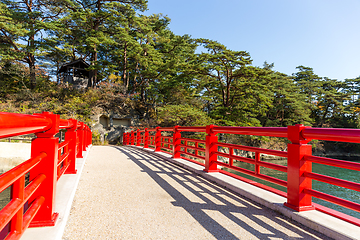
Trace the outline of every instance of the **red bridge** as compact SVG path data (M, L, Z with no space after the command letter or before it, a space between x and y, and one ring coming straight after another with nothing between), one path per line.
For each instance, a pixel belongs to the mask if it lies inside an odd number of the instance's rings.
M328 237L346 239L360 239L360 220L356 218L312 202L313 197L336 204L360 213L360 203L346 200L312 188L312 181L319 181L359 192L360 188L359 183L336 178L312 171L312 163L332 166L345 169L359 171L360 167L359 163L312 156L312 147L307 143L312 139L343 142L360 143L360 129L338 129L312 128L299 125L282 128L238 127L223 127L211 125L204 127L171 127L139 130L124 134L123 143L132 147L92 147L85 169L75 197L75 207L72 211L65 235L67 239L116 237L114 238L190 238L197 239L206 236L217 238L246 238L237 228L244 228L251 238L292 237L285 230L281 233L273 226L267 228L267 222L260 226L256 219L260 219L258 209L265 214L264 218L272 219L263 206L271 208L284 215L320 232L311 234L306 227L299 225L303 229L294 235L300 238L320 239ZM57 182L63 174L76 174L75 164L82 156L83 152L91 145L91 131L87 126L74 120L60 120L58 115L47 113L36 115L27 115L0 113L0 138L35 133L37 137L32 142L31 159L0 176L0 192L12 185L12 200L0 211L2 235L2 239L18 239L25 232L24 239L30 239L37 234L42 236L41 230L25 229L29 227L56 226L58 214L54 210L54 201ZM218 139L218 134L248 135L287 138L289 142L287 151L282 151L224 143ZM188 223L192 226L201 223L198 232L190 228L179 232L184 235L176 236L176 222L161 232L156 232L154 225L160 228L169 222L168 217L176 216L179 207L185 210ZM144 206L146 202L152 202L154 206L163 201L165 195L171 197L173 204L158 220L152 218L158 213ZM287 188L284 192L234 174L235 171ZM243 196L261 204L252 203L247 207L248 215L234 207L234 200L248 202L239 196ZM287 165L283 165L267 162L260 159L262 154L287 158ZM93 234L94 228L104 224L108 225L113 221L123 223L118 225L112 225L116 233L108 233L100 228L99 232ZM287 180L283 180L264 174L264 168L287 173ZM60 129L66 130L65 140L59 144L59 139L54 137ZM254 171L234 165L238 161L254 165ZM236 154L238 150L254 153L255 159L240 156ZM181 132L198 133L198 139L183 138ZM222 214L223 223L208 212L215 211ZM98 208L107 209L112 217L110 223L106 219L108 214L100 212ZM25 187L25 175L30 171L30 183ZM287 229L294 233L293 223L286 223ZM234 220L232 216L233 211L243 216ZM159 191L160 199L148 198ZM142 173L146 173L153 181L143 182L146 178ZM283 217L273 212L275 222ZM107 181L112 181L109 186L111 190L101 191L108 185ZM79 202L84 202L87 209L78 207ZM136 197L149 194L137 202ZM208 179L217 184L206 182L206 187L203 179ZM145 230L140 230L143 225L151 226ZM81 214L85 218L80 221L76 220ZM77 229L83 229L82 233L73 233ZM221 191L217 185L227 187ZM146 212L153 212L152 216L147 216ZM25 236L31 230L34 235ZM241 226L244 221L249 228ZM268 230L253 230L262 227ZM140 215L138 210L145 208ZM188 169L182 171L178 166ZM233 191L241 195L234 196ZM98 199L101 205L95 205ZM253 210L250 205L257 205ZM96 194L92 191L104 192ZM203 235L195 235L203 231Z

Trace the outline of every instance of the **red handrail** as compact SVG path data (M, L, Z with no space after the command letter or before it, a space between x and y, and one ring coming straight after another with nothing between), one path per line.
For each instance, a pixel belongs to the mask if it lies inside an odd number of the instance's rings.
M360 183L348 181L312 172L311 162L352 170L360 171L360 163L356 163L328 158L312 156L311 145L306 144L313 139L356 143L360 143L360 129L311 128L299 125L284 127L237 127L208 125L210 126L182 127L158 127L154 129L148 129L144 132L155 131L155 136L144 135L144 141L155 147L155 152L161 151L171 154L173 158L180 158L194 162L205 167L204 172L219 172L247 182L278 194L287 198L286 206L298 211L317 209L321 211L360 226L360 220L342 213L337 212L317 204L313 204L311 197L315 197L360 212L360 204L353 202L312 189L311 181L314 180L338 186L360 192ZM283 151L219 142L217 136L218 133L277 137L286 138L290 141L287 151ZM234 170L287 188L287 193L243 178L218 168L219 166ZM287 158L287 166L261 161L260 154L265 154L279 157ZM287 181L269 176L261 173L261 167L287 173ZM181 132L195 132L193 133L206 132L206 139L181 138ZM239 156L233 153L236 149L255 153L255 159ZM254 164L254 170L250 170L233 165L234 160ZM133 141L129 141L129 136L135 134L133 132L124 134L124 145L135 145ZM162 131L173 132L173 136L161 136ZM228 162L220 161L219 157L226 158Z
M60 123L59 128L61 129L65 129L73 127L74 123L70 120L66 120L60 119Z
M38 115L29 115L13 113L8 113L0 112L0 138L5 138L20 135L24 135L38 132L47 130L51 127L52 121L44 116Z
M245 135L267 136L277 137L281 137L286 138L287 136L287 128L283 127L231 127L225 126L227 127L218 126L214 126L213 128L213 132L216 133L238 134Z
M89 127L82 123L72 119L68 120L62 120L59 115L54 114L47 112L40 114L30 115L0 112L0 138L34 133L37 137L32 140L31 154L31 158L23 163L0 176L0 192L11 186L11 200L0 212L0 231L2 231L7 224L11 223L11 229L6 239L19 239L28 227L54 226L57 218L58 214L54 212L54 202L56 191L56 181L64 174L71 174L76 173L75 165L76 157L82 157L82 153L91 143L91 131ZM54 137L59 131L59 129L66 129L65 137L65 141L59 144L59 139ZM25 187L25 174L30 173L30 181L29 185ZM28 209L24 209L25 205L29 205Z
M356 143L360 143L360 129L351 129L329 128L307 128L303 130L302 130L301 134L304 138L309 139L313 139L331 141L347 142Z
M206 132L206 127L201 126L199 127L195 127L197 126L191 127L191 126L189 127L179 127L179 131L194 132Z
M161 131L174 131L173 127L163 127L158 129Z

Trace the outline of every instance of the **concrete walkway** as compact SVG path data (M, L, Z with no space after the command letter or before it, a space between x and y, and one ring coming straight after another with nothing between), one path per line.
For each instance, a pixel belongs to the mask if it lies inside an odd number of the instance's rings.
M330 239L323 235L289 219L282 215L261 205L239 195L224 189L187 170L157 156L149 154L135 148L127 147L103 146L95 146L91 149L84 167L63 237L64 240L95 239Z

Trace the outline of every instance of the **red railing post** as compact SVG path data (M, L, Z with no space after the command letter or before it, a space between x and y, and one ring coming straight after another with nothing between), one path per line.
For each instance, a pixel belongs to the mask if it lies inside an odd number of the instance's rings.
M216 153L218 148L216 144L214 144L218 142L218 138L216 135L212 130L215 125L210 125L206 126L206 134L207 132L206 140L205 159L205 167L204 171L207 172L217 172L219 171L217 167L216 160L217 162L217 156L215 153L215 151Z
M59 139L54 137L59 131L60 116L51 113L45 112L41 114L51 119L52 125L50 129L41 133L36 133L37 138L33 139L31 145L31 157L35 157L44 152L48 155L40 162L40 163L30 170L30 181L31 181L41 174L45 174L46 178L29 200L29 203L33 202L38 196L43 196L45 200L38 212L35 216L30 225L30 227L35 227L54 226L59 214L54 212L55 208L55 200L57 177L58 149Z
M77 131L76 133L77 125L77 120L73 119L69 119L72 123L73 124L71 128L67 129L66 133L65 134L65 141L70 141L68 145L69 152L68 161L70 162L69 166L65 172L65 174L76 174L77 172L76 168L75 170L76 158L76 147Z
M180 158L180 154L181 146L180 148L181 140L181 132L179 130L179 126L175 126L174 128L173 139L173 154L172 158Z
M126 141L125 141L127 146L128 145L130 144L130 133L129 132L125 134L125 137Z
M136 141L137 143L136 138L136 134L135 136L136 132L137 131L133 131L133 141L132 145L136 146Z
M80 125L77 129L77 136L79 140L78 145L78 149L77 156L75 157L79 158L83 158L83 144L84 138L83 123L80 123Z
M137 129L136 134L136 146L140 146L141 138L141 136L140 129Z
M84 132L85 132L84 139L84 150L86 150L88 146L88 137L89 133L88 126L87 125L83 126L85 127Z
M90 128L90 127L87 126L88 130L88 137L87 146L88 148L91 144L92 132Z
M83 126L83 144L82 145L83 151L86 151L86 146L87 132L86 125L83 123L82 122Z
M155 152L157 152L161 151L161 134L160 127L156 127L155 142Z
M132 129L131 134L131 145L135 145L135 138L134 140L135 136L134 138L134 132Z
M126 145L126 141L125 136L126 138L126 133L124 132L122 137L122 141L123 145Z
M145 128L144 133L144 148L149 148L149 135L148 128Z
M304 177L304 172L312 172L312 166L311 162L305 161L303 156L312 154L312 146L307 144L311 140L308 140L302 137L301 131L307 127L300 124L293 126L288 126L288 139L292 142L288 144L288 152L287 181L287 201L284 205L288 207L297 211L304 211L311 210L315 209L312 203L312 199L310 195L304 193L304 188L311 189L312 187L312 179Z
M92 145L92 133L91 129L89 129L90 133L89 131L89 145Z
M87 145L88 135L88 129L87 125L84 124L84 152L87 148L88 144Z
M82 122L81 124L82 124L83 137L82 142L82 150L85 151L86 151L86 146L87 148L86 143L86 133L87 135L86 127L85 123Z

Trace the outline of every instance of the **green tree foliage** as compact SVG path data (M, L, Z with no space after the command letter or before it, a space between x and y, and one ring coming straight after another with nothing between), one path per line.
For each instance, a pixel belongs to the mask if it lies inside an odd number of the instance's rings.
M254 123L245 111L240 114L243 116L232 117L232 113L236 114L247 108L251 104L250 101L243 104L241 100L245 97L250 95L247 86L250 85L248 76L250 75L246 66L251 63L250 55L244 51L233 51L228 49L223 45L215 41L204 39L198 39L197 42L207 51L197 55L197 63L193 69L194 73L198 80L198 87L204 89L204 96L209 102L207 110L213 118L217 119L219 124L230 125L241 125L252 122Z
M336 122L340 119L346 117L349 113L349 112L344 103L350 99L349 93L343 91L346 87L346 83L331 79L325 77L321 82L321 90L319 95L318 93L318 97L316 113L312 115L316 116L316 120L317 125L321 127L326 126L331 126L336 127Z
M312 68L303 66L299 66L295 68L298 69L298 73L293 74L294 78L294 80L298 86L300 90L300 93L304 95L306 98L306 102L308 103L311 110L311 118L315 119L316 118L316 114L318 101L318 97L321 91L321 79L323 79L314 73Z
M314 104L316 100L317 101L316 97L317 97L321 87L321 77L320 77L314 73L312 68L303 66L299 66L295 68L298 69L298 72L294 74L294 79L300 89L300 92L304 94L306 96L308 104Z
M264 68L249 66L251 62L249 54L243 51L231 51L221 44L209 40L201 39L197 41L209 52L199 54L198 58L199 64L196 69L198 78L198 87L204 89L203 97L207 99L208 103L207 107L211 117L216 120L218 124L225 125L256 126L285 126L294 122L309 123L307 107L304 101L306 99L300 96L299 89L294 83L292 79L284 74L272 71L273 64L265 64Z
M219 103L224 107L230 107L235 101L239 90L236 86L243 73L240 69L251 63L250 55L244 51L235 51L229 50L223 45L215 41L204 39L197 39L198 43L205 48L209 52L199 54L198 61L197 73L205 78L201 79L205 82L204 86L209 93L215 95L219 95Z
M265 75L266 75L268 87L271 89L271 103L266 109L266 113L258 117L261 122L261 126L281 126L285 127L289 125L299 124L310 125L312 121L309 117L310 113L309 105L306 101L306 96L300 93L299 87L294 83L293 79L285 74L273 71L264 66L263 70Z
M305 97L311 111L310 116L314 125L321 127L338 127L343 126L342 120L347 119L351 112L348 106L346 106L346 102L351 101L351 97L351 95L356 94L356 81L352 82L348 80L343 82L338 80L330 79L326 77L322 78L315 74L311 67L297 66L298 72L294 74L294 79L300 90L300 94Z
M30 76L30 87L35 89L36 81L36 58L41 55L47 46L43 40L43 35L46 31L54 28L56 24L54 20L58 18L63 11L63 1L39 0L28 1L26 0L18 0L14 1L6 0L0 0L0 7L1 19L0 24L0 50L1 48L0 59L2 62L6 62L16 60L24 62L28 65Z
M28 75L27 70L25 66L19 63L6 62L3 66L0 67L0 97L3 98L7 98L9 94L15 94L28 85Z
M111 68L112 62L109 62L111 52L109 53L109 47L120 48L119 44L113 36L121 34L124 20L131 16L135 16L135 10L144 11L147 6L147 0L106 0L78 1L68 0L65 5L67 10L66 14L58 21L59 28L52 32L52 36L46 40L55 46L52 51L48 56L55 63L65 60L74 60L78 58L82 58L91 62L91 67L87 70L92 70L94 74L89 82L89 87L94 87L110 74L107 68ZM101 75L105 72L105 76Z
M177 125L184 126L191 126L195 125L202 126L209 124L212 122L208 115L204 111L189 105L185 104L183 105L169 105L159 108L158 119L158 123L163 126L173 126Z

